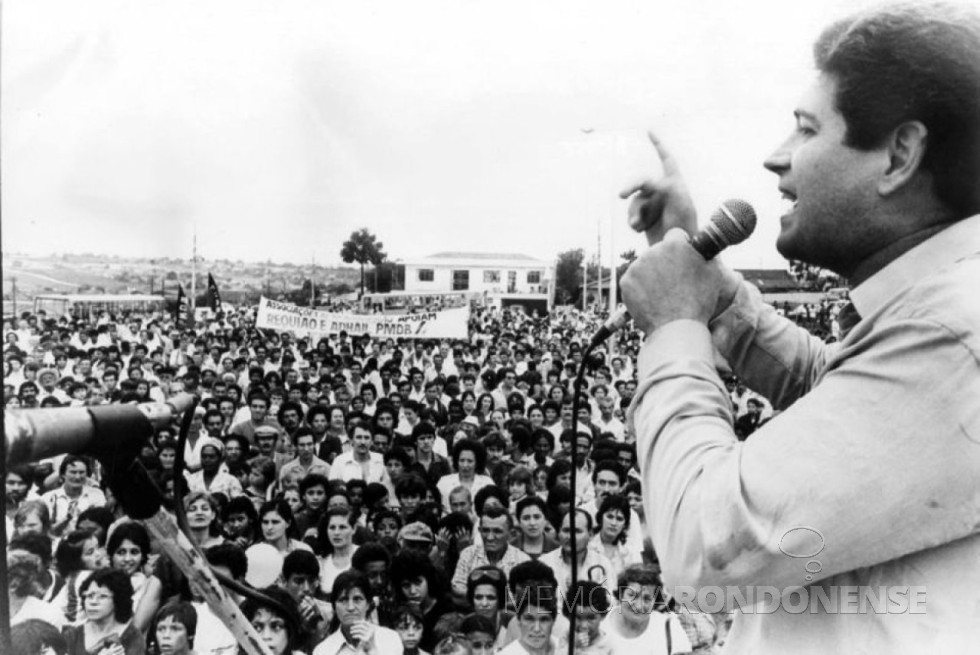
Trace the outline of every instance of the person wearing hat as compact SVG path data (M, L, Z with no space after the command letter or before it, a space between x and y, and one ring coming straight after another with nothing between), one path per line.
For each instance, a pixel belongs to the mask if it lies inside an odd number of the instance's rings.
M429 526L419 520L405 525L400 531L398 535L398 543L400 548L420 552L424 555L429 555L435 542L433 531Z
M61 389L58 386L58 373L52 368L45 368L40 370L37 377L37 382L39 387L38 400L41 401L48 397L53 397L63 404L67 404L70 400L69 396Z
M189 491L204 491L212 494L217 493L223 493L228 499L244 494L240 481L229 473L223 461L224 455L224 446L221 441L212 437L204 437L200 449L200 457L201 469L193 473L184 472Z

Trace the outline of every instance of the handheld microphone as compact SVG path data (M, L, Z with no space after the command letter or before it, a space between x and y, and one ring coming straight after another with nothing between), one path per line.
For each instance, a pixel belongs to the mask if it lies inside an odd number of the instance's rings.
M127 442L152 435L154 430L168 425L177 417L191 407L194 398L191 394L181 393L163 403L153 403L17 410L7 410L4 415L7 466L32 462L64 453L107 452L128 447Z
M713 214L708 225L691 237L690 244L708 262L729 246L741 243L749 237L756 227L757 217L755 210L748 202L738 199L731 199L724 202ZM622 306L608 318L592 338L591 345L596 346L604 341L615 332L623 328L631 319L627 310Z

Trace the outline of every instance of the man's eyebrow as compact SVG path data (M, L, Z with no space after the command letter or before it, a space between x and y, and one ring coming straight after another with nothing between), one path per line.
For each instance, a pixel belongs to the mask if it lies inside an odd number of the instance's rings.
M793 113L797 121L798 121L802 118L807 120L817 125L821 124L815 115L810 112L800 109L796 109Z

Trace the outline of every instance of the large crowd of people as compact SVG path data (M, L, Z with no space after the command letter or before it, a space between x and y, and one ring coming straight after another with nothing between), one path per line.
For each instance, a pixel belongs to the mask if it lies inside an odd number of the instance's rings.
M184 508L190 537L217 571L263 592L263 600L245 597L241 609L273 653L482 654L546 655L574 640L576 653L625 653L634 641L656 652L709 652L724 640L727 621L679 608L662 591L656 554L647 536L633 433L624 416L635 390L639 335L623 331L607 350L589 359L574 432L572 383L599 315L560 308L544 319L506 310L474 309L467 340L382 340L363 335L293 335L254 328L254 309L241 308L186 327L161 314L103 314L90 320L25 314L4 324L4 396L6 408L46 408L164 401L183 391L200 399L185 436L175 422L142 445L140 459L172 509ZM128 518L91 457L70 454L6 470L7 558L14 652L35 655L45 648L72 655L227 654L239 650L234 635L140 523ZM773 413L767 402L733 377L729 383L737 431L745 438ZM578 578L570 578L572 552L578 557ZM174 470L182 439L184 471ZM576 634L569 635L569 613L576 613Z

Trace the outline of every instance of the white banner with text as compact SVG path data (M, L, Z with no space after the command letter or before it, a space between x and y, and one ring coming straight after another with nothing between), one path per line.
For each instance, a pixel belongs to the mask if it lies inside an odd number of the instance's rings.
M367 335L380 338L445 339L467 339L468 333L469 307L464 307L445 310L393 315L337 313L271 300L262 296L260 300L255 327L260 328L291 332L297 335L315 334L324 335L344 331L351 335Z

